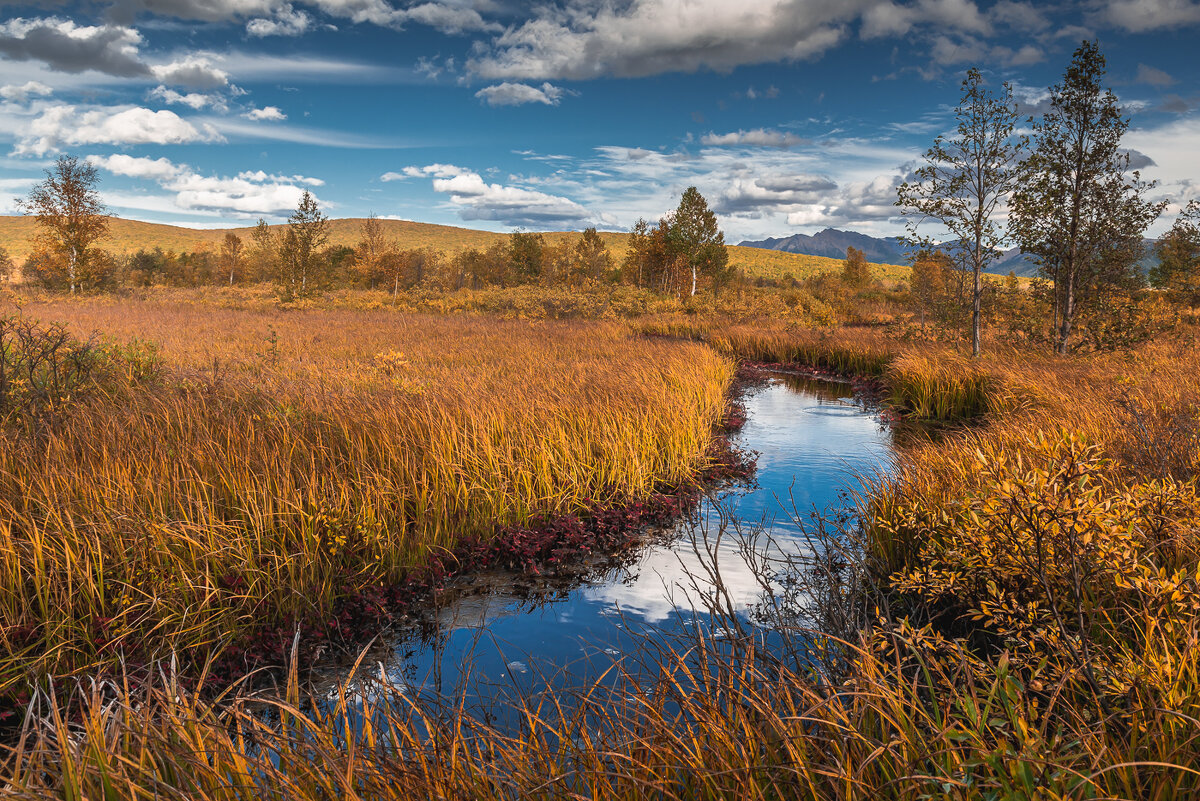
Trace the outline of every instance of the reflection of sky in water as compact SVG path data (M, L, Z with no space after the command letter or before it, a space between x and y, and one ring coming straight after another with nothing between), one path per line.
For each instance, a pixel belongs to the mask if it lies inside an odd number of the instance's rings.
M633 644L631 630L651 626L668 630L689 626L693 619L691 598L708 588L697 578L707 576L690 536L671 544L647 548L633 565L532 609L500 591L464 598L439 611L439 632L432 642L399 642L387 671L393 681L428 691L457 692L466 665L470 666L472 692L487 696L496 692L485 684L531 691L547 679L566 676L573 685L598 675ZM735 442L758 453L757 488L728 492L720 502L747 531L764 522L776 547L791 551L805 546L791 512L792 508L804 519L814 510L828 510L844 504L839 494L857 486L856 476L878 470L888 462L889 436L876 417L844 397L849 387L789 379L755 391L746 400L749 420ZM736 608L747 609L761 598L760 583L738 553L739 539L728 534L715 545L723 583ZM719 513L707 503L702 511L701 529L713 533L719 529ZM765 548L767 538L760 535L755 543Z

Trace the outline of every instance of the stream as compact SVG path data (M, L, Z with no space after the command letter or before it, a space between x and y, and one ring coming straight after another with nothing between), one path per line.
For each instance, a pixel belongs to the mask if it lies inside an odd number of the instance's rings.
M746 547L764 557L810 547L802 529L815 511L825 514L848 505L848 495L861 486L860 477L888 469L892 450L890 431L873 409L854 397L849 384L818 381L796 375L776 374L764 385L750 389L744 398L747 423L732 441L737 447L757 452L757 470L752 483L730 486L701 502L697 517L661 533L619 565L600 566L587 580L558 581L498 573L479 574L460 579L422 626L372 650L366 671L407 695L431 699L459 699L468 709L493 710L518 697L528 698L546 688L577 688L601 680L618 660L633 659L643 638L676 635L713 624L704 599L714 592L713 565L719 570L723 607L749 622L764 596L763 584L743 554Z

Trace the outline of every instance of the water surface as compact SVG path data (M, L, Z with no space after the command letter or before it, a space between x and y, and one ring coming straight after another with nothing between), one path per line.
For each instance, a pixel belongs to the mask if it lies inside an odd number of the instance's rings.
M577 687L591 683L632 650L646 633L667 635L707 624L702 598L712 591L711 568L716 563L727 604L746 617L763 596L762 583L739 553L746 546L764 553L809 547L801 529L812 511L826 513L846 505L846 494L859 487L859 477L886 468L891 448L889 432L872 410L851 396L850 386L781 375L746 396L747 422L733 443L758 453L754 484L730 487L700 504L699 519L684 523L633 555L626 565L610 569L583 583L530 580L506 574L483 574L464 579L442 607L431 611L424 633L403 635L379 656L377 669L407 694L465 698L485 708L512 694L530 695L548 686ZM733 527L748 533L742 538L727 533Z

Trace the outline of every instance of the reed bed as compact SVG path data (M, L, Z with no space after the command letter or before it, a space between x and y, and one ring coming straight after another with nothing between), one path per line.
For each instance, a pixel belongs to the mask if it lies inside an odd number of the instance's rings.
M53 316L80 333L98 330L120 342L141 338L156 342L157 379L132 390L82 399L61 422L37 437L7 433L0 442L0 690L12 690L30 680L112 666L122 657L147 661L176 652L194 668L222 644L303 621L334 636L346 622L328 617L339 601L373 587L400 583L431 562L443 565L461 540L487 538L501 526L643 499L657 489L686 482L705 462L714 424L723 414L733 365L698 345L635 339L618 327L590 324L542 324L357 312L309 311L262 313L168 304L120 304L100 299L26 308L27 316Z

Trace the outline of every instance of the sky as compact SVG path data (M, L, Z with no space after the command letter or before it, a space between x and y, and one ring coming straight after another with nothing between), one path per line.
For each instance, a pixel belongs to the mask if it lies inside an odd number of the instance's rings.
M1124 141L1143 176L1160 181L1153 194L1173 202L1151 234L1165 230L1178 207L1200 194L1200 0L1090 0L1046 3L1015 0L547 0L109 0L27 3L0 2L0 213L9 214L59 155L74 155L97 166L104 202L120 217L201 228L283 221L308 190L330 217L380 216L493 230L628 230L638 218L657 220L693 184L707 197L730 242L837 228L890 236L904 230L894 202L897 188L938 134L951 130L965 70L978 66L993 89L1008 81L1025 114L1038 114L1082 39L1096 39L1108 60L1108 81L1132 123Z

